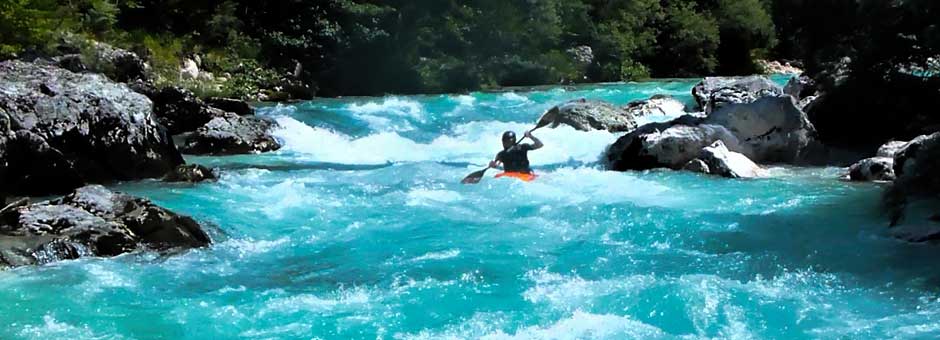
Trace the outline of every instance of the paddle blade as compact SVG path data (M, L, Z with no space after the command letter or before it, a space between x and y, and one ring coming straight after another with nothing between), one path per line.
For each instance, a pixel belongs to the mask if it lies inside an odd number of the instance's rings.
M463 184L475 184L479 183L485 174L485 172L490 168L487 168L482 170L474 172L466 176L461 182Z

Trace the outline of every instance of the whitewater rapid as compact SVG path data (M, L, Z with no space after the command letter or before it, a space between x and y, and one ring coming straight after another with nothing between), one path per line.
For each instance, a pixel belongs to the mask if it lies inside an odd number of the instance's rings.
M171 256L145 252L108 259L90 258L0 272L0 338L5 339L367 339L754 339L931 338L940 332L940 306L932 247L905 244L886 235L877 185L840 182L838 168L771 168L771 179L733 180L672 171L606 172L597 160L618 135L600 131L581 132L565 127L536 131L547 147L530 154L538 179L530 183L487 177L478 185L460 185L461 177L482 167L500 148L499 136L504 130L524 131L547 109L563 101L585 97L622 104L663 92L690 103L693 81L662 81L472 94L329 99L259 107L259 114L277 120L284 148L273 153L224 157L187 157L188 161L220 168L219 181L193 185L146 181L117 184L114 189L150 198L161 205L196 218L209 229L215 245ZM680 112L643 118L651 121L669 119Z

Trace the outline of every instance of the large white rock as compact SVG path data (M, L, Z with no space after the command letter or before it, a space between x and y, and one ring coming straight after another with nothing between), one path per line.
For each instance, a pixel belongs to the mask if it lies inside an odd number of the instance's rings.
M712 144L702 149L700 153L699 159L706 164L710 174L731 178L752 178L765 176L765 171L743 154L731 151L727 148L720 139Z
M712 144L716 141L720 140L732 150L740 152L745 148L729 130L719 125L702 124L702 118L687 115L669 122L647 124L618 139L614 144L609 147L606 154L608 165L612 170L622 171L629 170L643 170L655 168L662 168L681 169L690 161L698 157L701 149Z
M713 112L706 118L705 123L723 126L732 132L745 147L741 149L745 155L757 162L764 163L792 163L798 159L802 150L812 141L812 137L815 133L815 129L803 111L799 109L793 98L787 95L766 96L749 103L727 105Z

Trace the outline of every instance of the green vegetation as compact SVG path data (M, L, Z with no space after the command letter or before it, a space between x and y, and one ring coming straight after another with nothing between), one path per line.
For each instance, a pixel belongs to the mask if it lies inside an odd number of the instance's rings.
M562 83L634 80L650 77L687 77L713 74L732 75L756 72L755 58L803 59L812 70L850 54L859 61L852 66L859 69L923 61L938 41L935 14L936 0L818 0L320 0L261 0L1 0L0 5L0 58L51 53L66 32L138 52L150 61L158 84L180 83L179 68L184 58L199 55L203 68L215 74L217 79L189 85L208 93L248 96L287 84L308 86L324 96L463 91L496 87ZM898 32L918 37L919 48L885 49L873 48L885 42L894 48L903 38ZM580 46L590 46L594 59L579 62L571 52Z
M163 0L5 0L0 6L0 56L49 53L63 34L72 33L135 51L149 59L159 83L179 82L178 71L184 57L199 55L205 61L201 67L225 78L208 87L230 95L246 96L288 81L317 88L320 96L457 91L504 86L630 80L652 77L689 76L718 72L749 73L755 70L748 57L767 53L774 45L772 21L757 0L743 2L728 0L538 0L398 0L376 1L361 0L281 1L215 0L203 1ZM593 60L577 61L570 51L579 46L591 46ZM733 47L722 42L735 41Z

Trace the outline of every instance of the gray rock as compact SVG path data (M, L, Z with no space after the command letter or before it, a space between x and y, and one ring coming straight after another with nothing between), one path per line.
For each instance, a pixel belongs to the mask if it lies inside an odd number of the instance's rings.
M736 136L723 126L704 124L704 119L690 115L686 115L669 122L647 124L621 137L609 147L606 153L606 160L609 168L616 171L637 170L644 170L656 168L663 168L680 169L692 160L698 158L702 148L710 145L716 141L720 140L731 149L739 152L743 147Z
M255 110L246 102L241 100L228 98L213 97L205 100L206 103L210 106L227 112L231 112L242 116L255 115Z
M185 165L181 165L177 167L164 178L164 181L169 182L188 182L193 183L217 179L215 172L210 168L197 164L189 164Z
M633 130L637 125L634 117L628 112L609 103L593 100L580 99L568 102L552 108L543 116L543 120L551 123L550 127L555 128L562 124L570 126L580 131L605 130L612 132L621 132Z
M803 111L799 109L791 96L782 95L762 97L749 103L726 105L714 111L706 118L705 123L724 126L734 134L745 147L740 152L744 153L748 158L761 163L775 162L784 163L792 163L798 160L802 151L811 143L816 132L814 127Z
M784 87L783 90L784 94L789 95L799 102L808 97L817 95L817 92L815 82L811 77L804 75L800 75L791 78Z
M716 175L729 178L755 178L764 176L764 170L744 155L736 152L730 151L720 139L710 145L702 149L700 154L699 159L706 164L710 174Z
M711 174L708 164L702 160L697 158L690 161L685 165L683 166L682 170L699 173L707 174Z
M151 98L154 104L154 114L160 123L166 127L171 135L176 135L181 133L194 131L207 123L215 117L219 117L224 115L225 111L211 107L201 100L188 90L177 87L166 87L155 93Z
M226 113L222 116L216 117L186 137L181 151L185 153L202 155L206 154L219 155L255 153L278 150L281 146L278 141L269 133L276 126L275 122L251 116L241 116L231 113Z
M878 149L876 157L883 157L894 158L896 154L902 150L909 142L901 141L892 141L883 145Z
M717 109L728 104L741 104L750 103L762 97L770 95L780 95L784 94L783 89L768 78L764 76L751 76L747 77L708 77L694 87L692 91L693 96L701 109L708 114Z
M891 214L891 226L897 225L902 218L909 202L913 199L940 199L940 133L935 133L931 135L923 135L916 138L905 145L895 154L893 168L896 178L892 185L888 187L883 198L886 207Z
M849 169L849 180L854 181L891 181L895 179L895 174L893 168L894 158L884 157L874 157L862 160L853 165Z
M162 251L174 249L186 249L206 246L211 242L208 236L193 219L173 213L152 203L148 200L110 191L99 184L80 188L62 198L45 202L7 207L0 211L0 267L11 267L41 264L88 256L112 256L144 249Z
M74 73L59 68L15 61L0 62L0 187L9 195L46 195L67 192L88 183L103 183L108 181L160 177L176 166L183 163L182 157L163 128L156 122L152 114L150 100L121 84L114 83L99 75Z
M669 96L661 95L657 95L650 98L651 99L633 101L624 106L623 109L635 118L653 115L677 115L683 113L685 108L685 104Z

